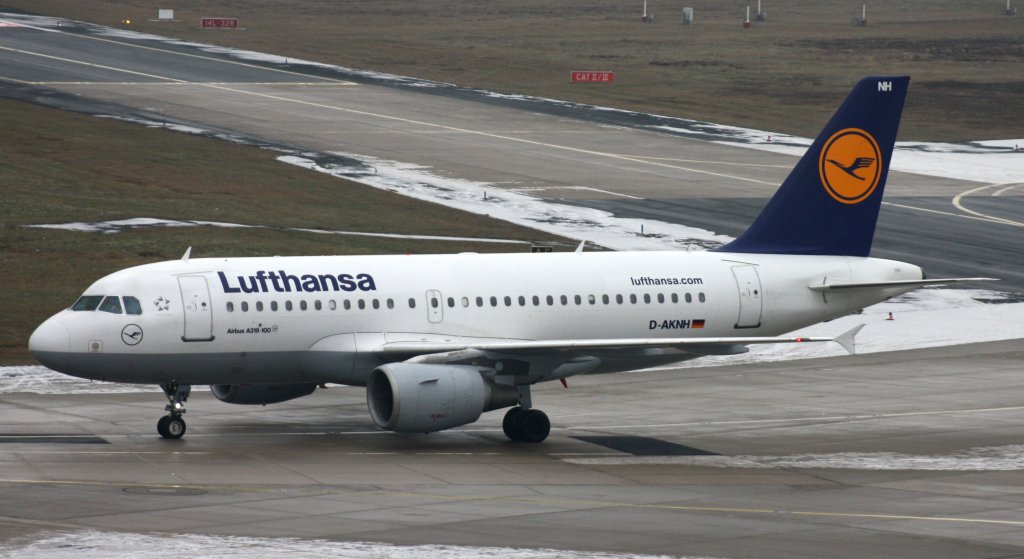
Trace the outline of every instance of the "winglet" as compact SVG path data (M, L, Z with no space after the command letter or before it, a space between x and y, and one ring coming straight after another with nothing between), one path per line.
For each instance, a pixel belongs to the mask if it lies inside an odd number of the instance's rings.
M181 259L181 261L187 263L189 260L191 252L192 247L190 245L185 252Z
M838 343L851 355L856 354L855 339L856 336L862 328L864 328L865 324L860 324L834 338L834 341Z

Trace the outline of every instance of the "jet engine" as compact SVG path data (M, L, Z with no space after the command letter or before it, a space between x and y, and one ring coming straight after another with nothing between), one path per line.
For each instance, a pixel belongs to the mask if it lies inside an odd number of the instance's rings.
M370 414L375 424L384 429L398 432L423 433L438 431L474 422L486 411L518 404L519 396L514 386L498 384L484 377L476 366L392 363L378 367L370 373L367 383L367 402Z
M211 392L220 401L233 404L248 405L262 405L282 402L311 394L317 388L317 384L242 384L240 385L210 385Z

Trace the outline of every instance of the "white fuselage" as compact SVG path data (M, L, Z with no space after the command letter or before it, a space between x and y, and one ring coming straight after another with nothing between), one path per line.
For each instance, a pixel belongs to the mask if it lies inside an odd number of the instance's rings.
M424 256L345 256L197 259L143 265L117 272L94 283L84 295L134 297L141 303L141 314L63 310L38 329L30 343L34 354L52 368L76 376L121 382L210 384L328 382L362 385L369 371L383 362L375 351L389 343L465 340L582 340L636 338L771 336L844 315L912 288L901 287L823 295L808 288L822 283L914 280L923 277L919 267L899 262L857 257L735 254L714 252L595 252L589 253L428 255ZM683 352L623 352L616 361L607 350L603 371L624 370L695 357Z

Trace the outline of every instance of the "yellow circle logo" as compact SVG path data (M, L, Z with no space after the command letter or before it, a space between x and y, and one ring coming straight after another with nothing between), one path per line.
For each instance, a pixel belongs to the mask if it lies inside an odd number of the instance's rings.
M822 184L830 196L843 204L856 204L866 199L872 194L880 179L882 166L880 150L876 141L867 131L855 128L847 128L834 133L825 143L819 157L819 172Z

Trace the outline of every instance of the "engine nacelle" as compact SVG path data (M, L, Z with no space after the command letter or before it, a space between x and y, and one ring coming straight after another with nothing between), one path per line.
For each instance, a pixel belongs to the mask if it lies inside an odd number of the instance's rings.
M484 411L515 405L520 397L513 386L497 384L484 378L476 366L393 363L378 367L370 373L367 383L367 402L372 421L381 428L398 432L423 433L438 431L475 422Z
M317 388L318 384L244 384L242 385L210 385L211 392L220 401L233 404L248 405L262 405L282 402L311 394Z

